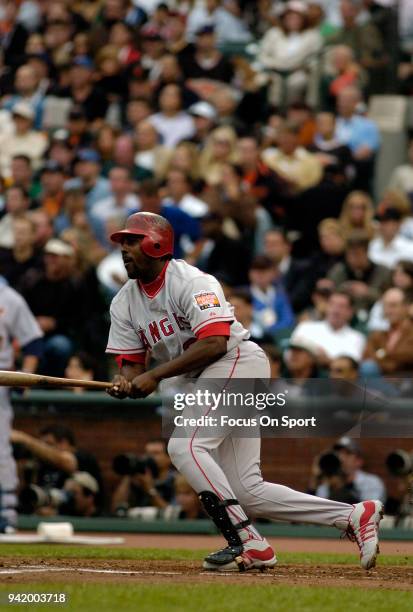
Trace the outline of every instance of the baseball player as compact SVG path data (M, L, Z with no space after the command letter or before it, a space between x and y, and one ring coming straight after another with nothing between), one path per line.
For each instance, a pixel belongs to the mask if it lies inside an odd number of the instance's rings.
M23 352L23 359L22 370L31 373L36 372L38 361L42 352L42 331L24 299L0 277L0 370L11 370L14 365L13 361L14 353L12 341L17 340ZM4 532L15 526L17 515L16 511L17 503L16 491L17 485L17 472L10 442L10 436L12 417L12 409L9 397L9 388L0 386L0 532Z
M199 385L206 379L250 378L253 371L255 379L270 379L270 367L266 355L260 347L249 340L249 332L235 319L231 305L226 302L221 286L216 279L181 260L173 260L173 230L163 217L149 213L135 213L128 218L124 229L113 234L111 240L120 244L123 260L129 279L112 301L111 308L111 327L106 351L115 355L120 369L109 392L114 397L144 397L153 392L161 381L199 371ZM171 460L198 494L206 510L227 541L226 547L207 556L203 568L220 571L273 567L277 563L274 551L249 520L248 514L269 519L330 525L345 531L359 545L362 568L368 569L374 566L378 550L378 528L382 513L382 503L376 500L350 505L316 497L264 481L260 471L260 438L236 438L236 431L218 429L216 437L200 438L198 428L188 429L186 438L172 435L168 447ZM157 365L148 371L145 366L148 352Z

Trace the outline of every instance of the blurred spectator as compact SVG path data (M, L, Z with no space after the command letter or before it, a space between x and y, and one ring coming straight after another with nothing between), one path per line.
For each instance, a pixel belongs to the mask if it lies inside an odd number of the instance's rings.
M96 201L91 208L91 215L104 222L109 218L114 216L117 217L123 215L125 219L128 216L139 209L140 205L139 200L136 195L132 192L132 183L130 173L128 168L120 167L113 167L109 172L110 190L111 192L109 196L101 200Z
M337 140L335 136L335 130L336 124L334 114L329 112L322 112L317 115L316 124L316 133L314 139L314 143L309 147L309 151L315 154L324 169L324 179L332 182L338 185L349 185L354 175L354 171L350 149Z
M327 39L327 44L340 45L345 45L351 48L357 61L370 73L373 82L378 69L382 68L388 63L388 58L380 30L376 27L372 21L368 21L363 23L358 22L358 17L363 8L363 3L352 0L341 0L340 5L342 23L342 27L335 33L330 35ZM376 94L376 86L371 88ZM374 82L370 85L376 85Z
M386 208L383 213L377 216L379 223L379 229L378 236L370 242L369 251L369 257L373 263L383 265L393 269L401 259L413 261L413 242L400 235L400 230L402 222L402 215L399 210L392 208Z
M190 486L181 474L177 474L175 478L174 487L176 506L174 514L177 514L176 519L187 519L192 520L206 518L206 515L203 509L198 495Z
M200 88L199 83L200 80L216 81L221 81L225 83L231 83L234 73L233 68L230 62L217 48L217 44L214 27L215 26L204 23L196 30L195 42L195 47L192 53L186 54L181 60L181 65L185 79L196 81L191 84L195 91L200 95L202 90L202 82ZM209 84L206 91L213 91L215 88Z
M286 117L287 121L297 126L299 130L299 145L308 148L312 143L314 139L316 128L314 113L311 107L306 102L294 102L287 107L287 112Z
M113 494L111 505L113 513L123 515L127 509L135 507L155 506L159 508L165 508L173 500L174 492L174 483L176 475L167 452L165 440L149 440L145 445L145 456L137 458L139 465L136 466L138 470L132 469L132 474L123 476Z
M197 183L197 188L201 184L199 180L199 150L194 142L184 141L179 144L175 148L170 157L166 172L166 173L172 170L179 170L188 175L191 180Z
M192 193L193 187L193 182L189 175L184 171L177 168L171 168L167 174L165 188L166 196L163 200L163 204L177 207L192 217L199 218L208 213L208 205Z
M295 329L291 339L292 343L297 338L313 342L317 349L317 356L319 364L327 367L332 359L340 355L344 355L349 356L359 361L362 355L365 344L365 339L363 335L350 327L350 323L354 312L353 300L348 293L336 291L329 297L325 318L323 321L307 321L300 323Z
M162 144L168 148L172 148L181 141L192 137L194 133L193 119L188 113L182 110L182 92L178 85L170 84L164 87L160 93L159 100L159 112L153 115L148 119L162 138Z
M35 225L31 218L26 214L22 214L15 217L12 222L13 244L13 249L0 248L0 273L8 282L13 288L18 288L21 277L29 270L40 270L42 266L42 257L35 247Z
M30 105L24 101L20 101L15 104L12 110L14 129L14 135L4 136L0 142L1 151L0 156L0 170L3 177L8 177L11 173L11 163L13 158L17 155L27 155L30 159L34 169L38 169L41 163L41 159L45 152L47 147L47 139L45 135L33 129L34 111Z
M263 160L268 166L282 177L298 192L308 189L318 184L322 177L322 167L316 156L298 145L299 128L294 124L286 123L279 129L278 140L278 147L274 149L266 149L263 153Z
M249 291L245 289L230 290L229 300L234 309L235 318L250 332L250 340L260 345L272 345L273 339L271 335L266 332L259 322L254 320L253 313L253 300Z
M354 85L361 88L366 84L367 77L361 66L356 61L352 48L343 44L332 47L330 54L330 68L322 80L320 95L322 99L322 105L324 109L334 113L336 106L336 99L341 90L350 85Z
M281 375L282 359L281 353L277 347L273 345L269 344L261 344L261 348L265 351L270 363L271 373L271 380L279 379Z
M348 292L353 298L356 312L364 311L365 316L377 299L390 284L391 273L387 267L375 264L368 258L369 236L363 232L354 231L354 233L349 235L346 243L345 258L344 262L338 263L330 270L328 276L334 283L336 288Z
M230 43L247 43L251 41L252 37L247 25L242 18L241 5L241 0L224 0L216 11L214 22L218 45L222 45Z
M239 158L237 147L237 137L235 132L230 126L223 126L217 128L212 131L207 139L199 160L201 177L205 180L208 185L214 186L222 181L224 163L237 163Z
M62 376L68 360L73 350L73 341L70 337L78 327L81 317L81 308L73 309L73 304L79 304L76 290L72 281L75 269L74 250L71 246L61 240L53 239L46 244L44 251L45 271L33 270L28 271L19 284L19 288L32 310L45 336L44 360L42 364L42 371L57 376Z
M193 118L194 124L194 133L191 140L199 146L203 145L204 141L215 126L217 116L216 111L212 105L205 101L199 101L189 107L188 112Z
M14 244L13 222L15 218L27 212L29 207L30 201L27 193L24 188L17 185L11 187L6 191L5 198L5 210L6 214L0 219L0 247L7 248L12 248Z
M362 469L364 463L362 453L356 442L352 438L344 437L338 440L333 446L332 450L337 456L339 460L343 478L343 488L349 495L353 495L355 501L362 501L370 499L379 499L384 501L386 496L384 484L380 478L374 474L366 472ZM323 482L316 487L315 494L318 496L330 499L336 499L338 491L335 491L336 475L326 476L319 474Z
M78 153L75 160L74 173L78 180L69 180L64 188L82 188L86 194L86 207L89 212L95 203L110 195L110 185L109 181L100 175L101 170L100 157L98 153L93 149L81 149Z
M285 288L294 312L300 312L310 304L310 299L313 282L312 276L310 273L310 264L308 260L300 260L291 255L292 245L286 233L281 229L272 229L265 233L263 244L263 253L277 266L280 276L280 280Z
M354 383L358 380L359 374L359 363L352 358L348 356L338 356L330 362L329 369L329 377L332 379L339 379L344 380L350 383Z
M81 351L71 356L64 373L65 378L88 381L96 380L99 369L98 365L94 357L83 351ZM73 392L79 394L85 392L85 389L81 387L73 387Z
M389 329L385 331L374 331L369 334L364 354L364 361L362 365L362 375L367 376L394 375L399 376L409 373L413 370L413 355L411 349L413 338L413 323L409 315L409 306L410 302L403 291L398 288L391 288L384 293L383 300L383 313L389 324Z
M14 89L14 94L7 99L2 107L13 112L13 107L19 102L25 102L30 105L34 112L34 128L40 131L42 124L44 97L43 92L39 89L40 83L38 74L32 66L26 64L18 68L15 74Z
M408 159L409 163L397 166L393 171L389 181L389 188L400 190L403 193L409 198L411 203L413 204L413 140L411 140L409 144L408 153Z
M62 211L64 195L64 184L66 179L63 166L53 160L48 160L43 166L41 170L40 177L41 191L38 198L40 205L52 220Z
M40 192L41 188L40 184L35 177L32 167L30 158L26 155L15 155L11 161L11 176L8 178L12 185L19 185L25 189L31 199L36 199Z
M312 306L306 310L300 315L299 320L304 321L308 320L313 321L319 321L324 320L326 313L329 299L335 289L333 282L327 278L320 278L316 283L311 295Z
M352 191L346 198L343 203L342 211L339 219L340 229L345 239L354 231L364 231L371 239L376 231L373 223L374 211L373 202L368 194L362 191Z
M42 249L50 239L53 235L53 225L52 221L45 211L41 209L35 209L29 213L30 218L33 222L35 227L35 237L34 244L37 249Z
M345 240L338 221L336 219L326 218L318 225L318 230L320 249L311 259L311 267L314 279L322 278L326 276L331 268L337 263L343 260L343 256L345 245Z
M400 235L413 241L413 220L412 207L408 198L403 192L397 189L386 189L383 193L378 204L377 203L376 214L379 216L388 209L396 209L401 215Z
M336 124L336 137L342 143L348 146L351 150L356 171L356 175L354 181L354 187L369 192L371 189L371 183L374 171L375 156L380 146L380 137L378 128L374 121L357 113L357 108L362 99L360 90L354 86L348 86L340 91L337 96L337 104L338 116Z
M1 45L3 51L5 64L13 68L21 64L28 35L27 29L18 21L17 16L19 9L19 5L13 0L6 0L3 4L3 13L1 17L1 33L0 37Z
M318 354L317 347L312 341L298 335L293 336L289 343L288 349L284 353L284 360L287 370L287 376L291 381L289 385L289 392L293 391L295 396L300 394L300 390L304 387L308 379L316 378L318 374L317 365Z
M405 292L408 297L413 296L413 262L404 260L400 260L395 267L392 276L392 286L400 289ZM373 306L370 312L367 327L369 331L387 331L389 328L389 321L384 317L382 295L380 298Z
M274 27L268 30L262 39L260 52L258 57L260 62L266 69L278 71L284 74L286 81L282 83L279 75L273 75L273 90L271 94L271 99L274 104L279 104L282 95L281 91L282 87L286 87L287 96L289 101L293 101L304 96L308 81L307 70L309 66L309 60L314 59L322 46L322 40L318 31L307 27L307 9L304 3L295 0L286 3L282 8L279 18L279 27Z
M259 255L252 261L249 272L250 286L250 290L253 302L253 315L254 321L260 325L266 333L273 334L280 330L284 330L292 327L294 323L294 316L287 296L281 284L276 282L278 274L276 267L270 259L264 255Z
M158 177L162 176L170 158L170 151L160 143L160 136L158 132L149 120L144 120L137 124L135 132L136 152L134 160L135 164L141 174L143 170L152 175ZM146 178L151 178L151 176L146 176Z

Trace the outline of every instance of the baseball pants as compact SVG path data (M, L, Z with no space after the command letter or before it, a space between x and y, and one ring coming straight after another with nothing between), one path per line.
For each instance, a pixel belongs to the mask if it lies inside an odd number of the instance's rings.
M10 402L8 388L0 387L0 523L5 522L11 525L15 525L17 517L16 509L17 505L16 491L18 482L16 466L10 442L10 435L13 416L12 408Z
M260 469L260 437L233 437L231 427L218 429L216 437L198 437L198 428L186 427L184 436L176 429L169 442L168 451L174 465L198 494L206 490L213 492L221 499L238 499L240 506L228 506L228 511L234 525L247 519L247 515L279 521L298 522L334 526L344 530L348 524L348 519L353 509L351 505L322 498L296 491L288 487L264 481ZM253 342L245 341L222 358L205 369L199 379L212 379L253 378L268 380L270 376L270 368L268 360L263 350ZM194 408L185 408L182 414L189 417L194 417ZM200 417L203 413L199 410L196 416Z

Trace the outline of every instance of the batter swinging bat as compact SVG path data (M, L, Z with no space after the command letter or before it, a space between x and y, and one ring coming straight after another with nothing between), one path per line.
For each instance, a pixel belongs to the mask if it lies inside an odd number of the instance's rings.
M109 382L91 381L86 381L74 379L70 379L27 373L23 372L5 371L0 371L0 386L17 387L80 387L101 390L107 389L113 385Z

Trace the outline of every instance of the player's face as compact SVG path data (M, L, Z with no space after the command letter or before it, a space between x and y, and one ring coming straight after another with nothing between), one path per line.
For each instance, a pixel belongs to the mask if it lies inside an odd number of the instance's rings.
M130 279L139 279L146 278L151 268L152 260L143 253L141 249L142 236L126 235L122 238L121 247L121 252L126 271Z

